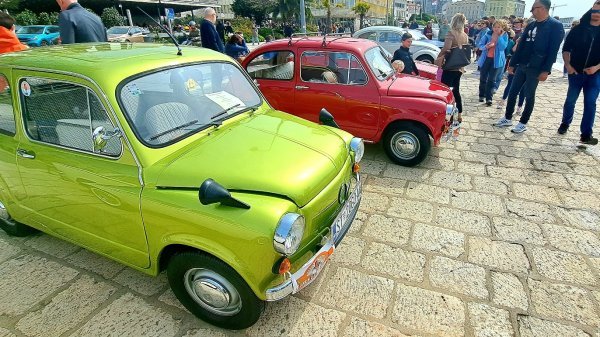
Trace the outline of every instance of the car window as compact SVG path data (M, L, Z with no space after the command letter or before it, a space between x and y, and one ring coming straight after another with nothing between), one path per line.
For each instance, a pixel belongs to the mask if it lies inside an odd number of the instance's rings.
M50 32L48 33L58 33L59 31L59 27L50 27L48 31Z
M0 133L11 135L14 135L16 131L14 113L13 109L11 96L11 92L8 80L4 75L0 74Z
M304 51L301 57L301 77L303 81L308 82L334 84L357 85L361 85L367 82L366 74L362 66L356 56L350 53L346 52L312 51Z
M401 41L401 34L394 32L382 32L379 38L379 42L384 43L398 43L398 45Z
M385 79L393 73L393 69L389 61L386 56L387 56L383 49L379 47L374 47L365 52L365 58L374 75L380 80Z
M20 81L20 92L23 108L23 117L26 131L29 137L34 140L78 150L112 156L119 156L121 152L121 143L119 137L111 137L102 151L95 151L92 134L95 129L101 126L107 132L114 132L115 128L111 122L103 105L93 91L80 85L61 81L37 78L25 78Z
M377 39L377 32L367 32L360 35L359 34L359 38L366 39L374 41L378 40Z
M274 51L261 54L248 63L247 70L252 79L286 80L292 80L294 75L294 54L290 51Z
M223 120L261 104L261 97L251 83L238 67L228 62L213 62L199 64L187 65L155 72L131 79L126 80L119 86L118 95L121 106L138 139L149 147L162 147L173 143L218 123Z

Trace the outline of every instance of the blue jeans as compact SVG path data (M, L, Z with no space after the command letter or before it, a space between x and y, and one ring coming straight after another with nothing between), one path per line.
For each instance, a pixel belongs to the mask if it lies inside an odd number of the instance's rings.
M487 57L481 69L480 73L479 96L481 98L485 98L488 102L492 101L493 90L495 83L497 72L502 70L502 68L494 68L494 58Z
M536 68L529 68L526 66L518 66L515 70L515 75L510 89L506 107L505 118L511 120L513 116L518 94L523 88L526 100L524 110L520 119L520 123L527 124L532 114L535 102L535 96L539 80L538 78L541 73L541 70Z
M568 75L569 85L566 100L564 104L562 123L568 125L572 123L576 103L582 90L584 94L584 104L582 120L580 128L582 138L583 137L590 137L593 132L593 127L596 110L596 103L600 90L600 72L593 75L581 74Z
M507 84L503 93L502 100L506 100L509 94L510 89L514 78L514 74L508 74L507 80ZM524 103L525 97L523 88L521 88L518 98L518 107L522 107Z

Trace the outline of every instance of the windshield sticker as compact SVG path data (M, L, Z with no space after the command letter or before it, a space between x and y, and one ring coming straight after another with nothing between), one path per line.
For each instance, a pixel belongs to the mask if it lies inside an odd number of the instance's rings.
M125 87L131 96L138 96L142 94L142 92L137 85L138 84L132 83L125 86Z
M22 81L21 84L21 91L23 96L28 97L31 95L31 88L30 84L26 81Z
M237 106L240 109L246 106L240 99L225 91L221 91L204 95L220 106L224 109L227 109L233 106Z
M194 79L190 78L185 83L185 88L187 92L191 95L201 95L202 93L202 88Z

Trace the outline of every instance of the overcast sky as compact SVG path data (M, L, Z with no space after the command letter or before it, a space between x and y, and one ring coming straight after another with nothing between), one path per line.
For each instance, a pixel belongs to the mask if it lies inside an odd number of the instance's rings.
M568 6L564 6L555 8L553 16L565 17L569 17L580 18L585 12L591 8L595 0L551 0L553 5L562 5L564 4ZM530 10L535 0L525 0L526 4L525 17L531 16L529 10ZM455 2L458 0L454 0Z

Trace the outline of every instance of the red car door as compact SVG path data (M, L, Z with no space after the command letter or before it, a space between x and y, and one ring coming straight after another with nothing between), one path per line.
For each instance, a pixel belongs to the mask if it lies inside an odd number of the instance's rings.
M300 63L299 75L295 80L295 93L293 114L312 121L318 122L319 111L325 107L334 117L341 128L357 136L367 139L373 138L377 132L379 120L379 93L376 85L368 76L364 67L356 56L346 51L331 51L319 49L298 49L298 56Z

